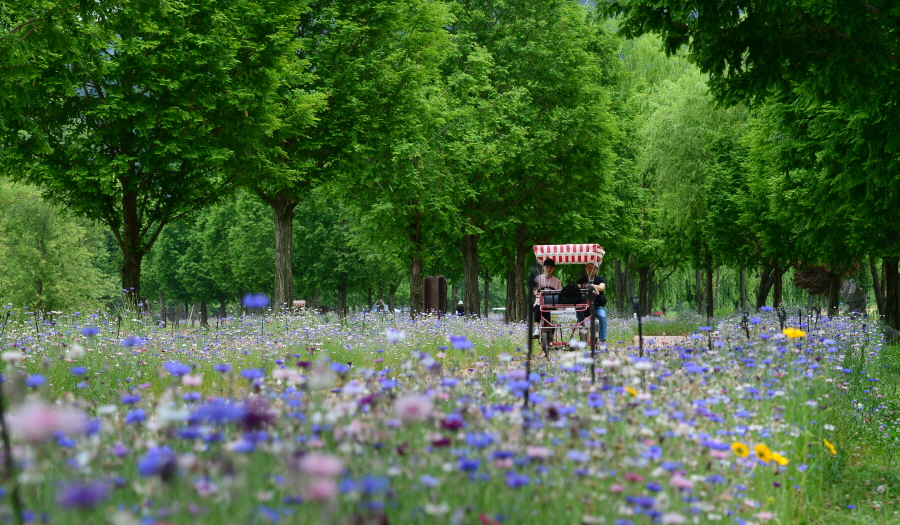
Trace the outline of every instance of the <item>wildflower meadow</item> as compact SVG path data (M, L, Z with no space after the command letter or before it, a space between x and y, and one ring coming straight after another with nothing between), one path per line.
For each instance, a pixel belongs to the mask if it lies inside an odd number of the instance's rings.
M634 320L611 320L609 345L598 347L594 360L581 342L544 357L536 344L529 373L524 325L451 317L402 320L379 314L345 319L315 314L262 314L221 320L207 328L159 327L147 316L80 312L43 317L9 308L2 329L5 425L12 446L3 452L3 464L15 474L3 482L2 522L143 524L386 523L581 523L585 524L772 523L881 523L897 518L897 479L892 469L897 432L895 348L883 345L881 335L865 318L788 319L784 330L774 312L761 312L744 324L739 317L696 328L678 344L659 345L648 335L642 348L633 344Z

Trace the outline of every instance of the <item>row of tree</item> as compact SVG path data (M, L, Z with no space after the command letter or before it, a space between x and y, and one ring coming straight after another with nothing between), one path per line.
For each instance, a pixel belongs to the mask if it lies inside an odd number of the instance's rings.
M105 225L120 251L122 287L134 297L161 294L219 304L250 290L271 290L278 304L300 296L312 301L335 289L337 308L345 311L348 292L388 297L407 282L413 315L422 303L422 277L426 272L464 283L462 297L469 311L481 312L482 286L498 279L507 285L507 319L524 319L530 245L561 242L601 242L610 254L606 274L617 309L624 311L633 294L648 311L674 288L711 316L716 307L717 276L725 265L738 274L739 307L781 302L784 274L837 308L839 282L862 267L876 292L880 311L894 327L900 324L900 279L897 272L893 119L890 90L898 69L889 58L892 13L831 6L783 8L797 24L775 19L786 14L768 3L722 8L714 1L671 1L665 9L648 0L605 2L600 11L571 0L426 1L422 0L265 2L226 0L188 5L151 2L60 2L6 6L0 21L0 169L15 179L37 185L49 200ZM797 38L810 49L828 49L826 58L786 49ZM857 74L836 83L829 73L848 62ZM876 42L875 51L835 35L852 33ZM862 58L885 69L863 75L855 61ZM775 31L762 53L750 35ZM141 289L141 265L148 254L145 290ZM797 28L829 28L814 35Z

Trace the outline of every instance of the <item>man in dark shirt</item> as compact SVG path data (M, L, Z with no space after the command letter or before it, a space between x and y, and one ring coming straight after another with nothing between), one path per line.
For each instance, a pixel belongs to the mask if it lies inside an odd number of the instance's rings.
M596 274L598 267L596 263L591 262L586 265L586 275L582 276L577 282L578 286L584 289L593 288L595 295L594 303L592 306L592 312L596 316L599 334L598 338L600 342L605 342L606 338L607 326L606 312L605 307L607 303L607 299L605 293L605 279ZM587 316L588 312L579 312L577 316L579 322L583 321Z

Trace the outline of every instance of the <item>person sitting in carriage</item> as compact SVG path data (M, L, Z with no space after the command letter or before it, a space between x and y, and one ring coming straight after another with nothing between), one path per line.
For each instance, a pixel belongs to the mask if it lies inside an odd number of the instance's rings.
M605 307L607 303L607 299L605 293L605 279L596 274L599 266L594 262L588 262L586 266L586 275L581 277L576 284L583 289L593 288L594 294L594 301L590 310L585 312L577 312L577 317L580 324L583 321L592 313L596 316L598 328L598 338L600 342L605 342L606 338L607 325L606 312Z

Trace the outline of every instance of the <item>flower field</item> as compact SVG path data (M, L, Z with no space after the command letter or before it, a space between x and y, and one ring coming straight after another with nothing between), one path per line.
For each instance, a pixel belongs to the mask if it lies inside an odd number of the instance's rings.
M207 329L155 326L149 319L80 313L42 318L17 310L2 329L6 421L12 445L2 464L14 466L16 478L4 481L2 518L12 524L17 500L25 523L190 524L569 523L573 524L881 522L895 518L892 467L896 413L896 368L876 333L861 319L790 320L782 331L774 312L761 312L745 330L735 318L697 329L684 346L658 348L648 336L642 358L631 344L632 327L622 320L611 320L610 337L624 340L597 351L593 381L589 348L536 356L526 372L525 326L452 318L411 321L369 315L341 323L319 315L249 317L226 320ZM879 471L849 490L853 469L877 458Z

